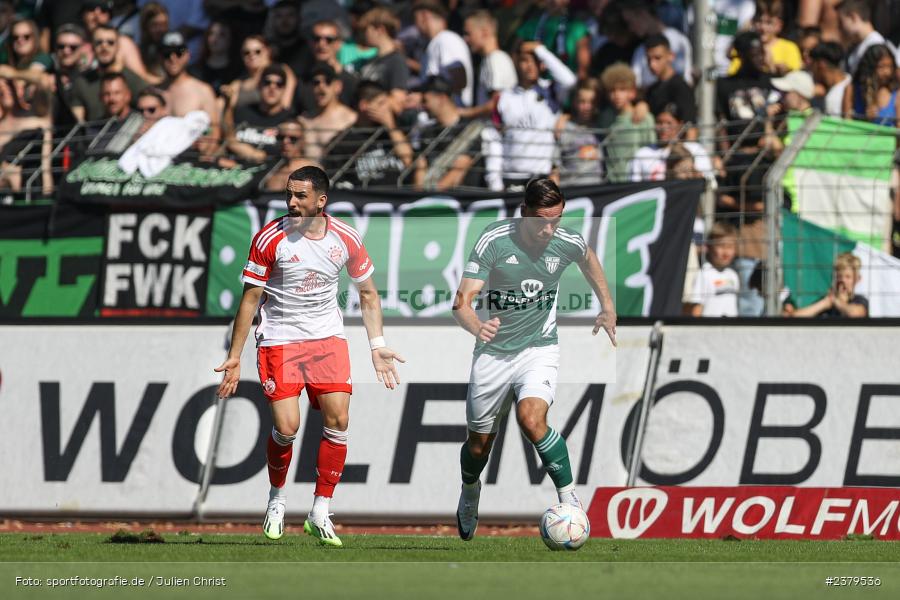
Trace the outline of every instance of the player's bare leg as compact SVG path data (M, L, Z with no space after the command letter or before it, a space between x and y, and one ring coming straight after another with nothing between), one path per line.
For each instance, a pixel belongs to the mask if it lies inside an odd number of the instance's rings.
M478 509L481 487L480 475L487 463L491 449L496 433L480 433L469 430L467 438L460 451L460 458L462 481L462 487L457 510L457 522L459 537L465 541L471 540L474 536L478 522Z
M298 397L294 396L271 402L270 407L273 423L273 429L267 445L267 464L270 482L269 500L263 525L264 534L271 539L279 539L284 534L284 519L286 499L284 488L292 456L293 443L300 425L300 415Z
M556 487L560 503L568 503L584 509L576 494L569 456L565 440L554 430L547 425L547 414L549 406L546 400L536 397L528 397L519 401L516 407L516 415L520 428L524 434L534 445L551 479Z
M318 395L318 401L323 417L323 434L320 444L317 459L317 477L313 507L304 525L304 531L310 535L319 539L321 544L339 547L343 545L336 533L329 513L330 503L335 487L340 479L346 459L349 417L350 394L345 392L335 392Z

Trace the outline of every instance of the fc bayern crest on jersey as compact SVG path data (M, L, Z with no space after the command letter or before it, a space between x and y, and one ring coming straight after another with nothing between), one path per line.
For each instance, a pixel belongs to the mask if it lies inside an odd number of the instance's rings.
M273 394L276 388L276 384L274 380L270 376L263 385L264 389L267 394Z
M335 245L330 248L329 253L329 258L336 264L340 264L343 258L343 252L340 247Z
M548 256L544 258L546 267L549 273L552 274L558 269L560 262L560 257L554 256Z

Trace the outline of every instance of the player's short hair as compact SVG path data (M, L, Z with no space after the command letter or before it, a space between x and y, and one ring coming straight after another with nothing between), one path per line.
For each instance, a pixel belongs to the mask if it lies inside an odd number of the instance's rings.
M840 68L843 62L845 54L841 45L836 42L828 41L817 44L810 52L810 56L811 60L815 61L819 60L823 61L831 67L836 68Z
M861 20L865 22L871 22L872 12L869 0L844 0L835 6L836 11L840 14L847 16L854 14L858 15Z
M468 21L472 21L483 27L489 28L495 36L497 33L497 20L488 10L480 9L467 16L465 20Z
M856 274L860 273L861 265L861 260L851 252L844 252L837 256L834 263L834 271L852 270Z
M564 204L565 199L560 189L554 181L545 177L531 179L526 186L524 194L523 205L527 208L532 209L552 207L560 204Z
M737 239L737 230L733 224L723 221L717 221L712 226L706 238L707 243L713 243L725 239L730 238Z
M665 47L667 49L671 50L671 45L668 39L665 35L660 33L661 34L652 34L647 37L644 41L645 50L649 50L661 46Z
M636 89L636 77L631 67L623 62L617 62L607 67L601 74L601 82L607 93L617 88L622 87L632 89Z
M288 182L293 181L306 181L310 183L314 191L318 194L327 194L330 188L330 184L329 179L325 171L318 167L314 166L304 166L292 172L288 178Z

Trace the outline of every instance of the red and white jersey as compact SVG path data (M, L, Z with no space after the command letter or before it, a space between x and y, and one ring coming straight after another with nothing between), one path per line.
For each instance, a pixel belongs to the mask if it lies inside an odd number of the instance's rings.
M374 267L357 231L339 219L326 215L325 235L320 239L311 239L295 230L292 217L284 216L269 223L254 236L242 278L243 282L264 287L263 300L260 305L260 323L256 330L257 345L272 346L307 340L323 339L333 336L344 337L343 319L337 300L337 290L340 271L345 268L354 282L361 282L372 275Z

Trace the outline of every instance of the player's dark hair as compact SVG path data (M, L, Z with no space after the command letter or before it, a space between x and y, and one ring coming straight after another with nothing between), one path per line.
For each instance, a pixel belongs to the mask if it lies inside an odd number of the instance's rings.
M523 205L527 208L532 209L551 207L556 206L565 202L564 196L555 182L548 178L534 178L528 182L525 189Z
M319 195L328 193L330 186L329 179L325 171L318 167L314 166L304 166L292 172L287 181L309 181L314 191Z

